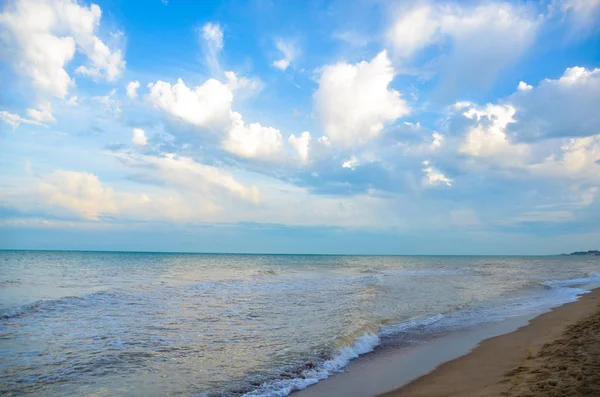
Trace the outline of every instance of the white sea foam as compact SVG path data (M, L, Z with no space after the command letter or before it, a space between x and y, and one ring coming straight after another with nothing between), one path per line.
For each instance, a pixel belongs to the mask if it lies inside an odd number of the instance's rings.
M286 396L292 392L303 389L324 379L336 372L340 372L352 360L363 354L371 352L380 343L380 339L378 335L369 332L363 335L356 340L352 346L346 346L341 348L335 357L320 364L317 368L304 370L297 378L276 380L264 383L255 390L251 392L244 394L244 397L282 397Z
M553 280L542 283L545 286L549 288L558 288L565 287L580 286L588 284L600 283L600 274L594 274L587 277L578 278L562 280Z

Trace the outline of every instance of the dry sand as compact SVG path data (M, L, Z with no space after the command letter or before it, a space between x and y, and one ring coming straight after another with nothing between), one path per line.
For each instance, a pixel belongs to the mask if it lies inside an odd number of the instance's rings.
M587 396L600 397L600 288L584 296L578 301L564 305L531 320L529 324L511 333L495 337L484 341L469 354L441 365L431 373L420 378L399 389L382 395L382 397L430 397L453 396Z

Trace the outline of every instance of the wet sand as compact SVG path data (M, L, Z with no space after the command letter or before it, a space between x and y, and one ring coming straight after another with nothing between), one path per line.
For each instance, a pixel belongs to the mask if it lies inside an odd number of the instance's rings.
M380 395L384 397L517 396L600 396L600 289L596 289L579 300L556 308L531 320L528 324L510 333L487 339L468 354L443 364L430 373L396 390Z

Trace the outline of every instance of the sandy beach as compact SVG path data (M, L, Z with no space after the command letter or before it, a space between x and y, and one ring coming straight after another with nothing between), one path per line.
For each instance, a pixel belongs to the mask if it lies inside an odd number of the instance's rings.
M575 302L566 304L533 319L525 326L513 332L485 340L469 354L441 365L433 371L398 389L380 396L389 397L487 396L600 396L600 289L596 289Z

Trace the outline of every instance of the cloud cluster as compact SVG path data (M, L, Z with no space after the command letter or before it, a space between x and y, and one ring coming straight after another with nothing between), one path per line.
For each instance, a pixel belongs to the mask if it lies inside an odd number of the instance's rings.
M85 56L89 63L77 67L74 72L96 78L103 78L112 81L120 76L125 66L121 49L111 50L97 35L102 13L100 7L94 4L88 7L79 5L75 0L17 0L8 5L0 17L0 23L6 30L8 34L1 36L4 40L4 49L11 59L16 70L29 77L36 88L55 97L65 98L73 81L66 68L77 52Z
M398 91L388 88L395 74L390 60L386 51L382 51L369 62L365 61L356 64L340 63L324 67L318 80L319 86L314 95L316 112L322 124L325 134L332 143L343 146L351 146L363 144L379 135L386 125L409 113L410 109Z
M510 169L515 171L514 177L527 177L539 180L565 180L573 186L592 186L600 182L600 122L594 105L600 101L600 69L589 70L581 67L567 68L559 80L545 79L536 87L527 85L526 90L520 83L516 93L504 99L503 103L481 106L471 103L459 102L454 105L450 118L451 133L458 144L459 152L468 156L472 164L484 164L505 170Z
M263 71L277 77L277 70L293 70L295 77L308 80L303 116L285 120L291 110L271 101L278 96L296 95L268 85L271 76L258 75L252 62L237 66L254 74L249 77L221 69L232 57L221 58L225 49L223 24L212 21L195 30L206 61L206 77L197 84L188 85L197 75L171 80L153 76L142 82L129 78L121 91L106 88L105 95L78 93L82 101L71 95L70 108L60 101L49 102L43 95L20 115L3 110L0 119L14 128L22 124L46 126L55 133L67 126L55 120L52 110L82 114L107 123L110 137L96 137L122 173L116 180L112 173L67 171L27 172L28 189L11 194L0 191L2 202L25 213L37 211L64 219L199 222L268 222L292 225L317 225L377 228L508 227L539 222L572 222L597 209L600 175L600 69L573 66L551 79L518 82L522 76L511 76L516 92L498 99L474 100L467 93L479 84L486 84L528 51L551 12L539 17L532 5L520 3L442 3L418 2L401 4L383 40L361 43L359 55L327 54L307 70L296 67L300 50L292 41L280 39L274 43L281 56L270 58ZM38 92L66 99L73 82L71 72L112 81L122 74L125 64L120 49L112 50L98 37L102 13L97 5L84 6L74 0L11 1L0 16L7 56L33 83ZM554 1L550 7L567 20L595 14L597 1L585 0ZM432 99L438 90L450 91L462 85L465 100L452 97L451 106L437 107ZM424 80L406 73L412 65L422 65L422 72L434 71L441 79ZM255 107L268 102L272 114L265 116ZM253 101L243 100L264 90L265 95ZM267 124L256 117L273 117ZM308 54L302 64L309 68Z
M193 89L186 86L182 79L178 79L177 83L173 85L162 81L149 84L148 100L154 106L163 110L170 115L198 127L199 133L214 131L222 136L222 147L229 152L241 157L261 159L268 159L279 155L283 147L283 139L280 131L271 127L265 127L258 123L245 124L241 114L232 110L233 94L231 85L225 84L214 79L210 79ZM239 82L238 78L230 74L230 81Z
M600 101L600 69L588 69L576 66L567 69L559 79L545 79L535 88L530 86L526 89L521 88L507 100L518 109L514 116L515 122L510 128L510 133L519 141L530 142L545 138L562 137L583 137L600 133L600 114L597 110L597 105Z

